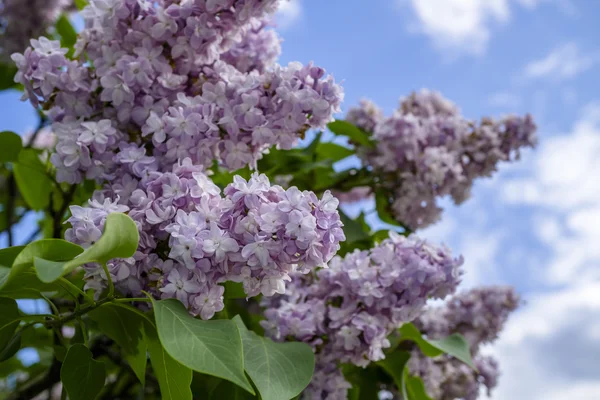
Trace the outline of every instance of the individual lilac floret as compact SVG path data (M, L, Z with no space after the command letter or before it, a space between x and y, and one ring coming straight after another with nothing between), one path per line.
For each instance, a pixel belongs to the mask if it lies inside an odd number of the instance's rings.
M57 169L57 180L75 184L89 178L104 182L120 174L125 160L153 158L153 169L167 172L171 165L189 157L195 165L212 166L215 160L230 171L249 165L253 168L266 150L274 146L290 149L310 128L323 128L338 110L343 97L343 90L322 68L309 64L290 63L285 67L273 64L279 49L277 36L260 22L278 5L276 0L185 1L111 0L110 6L103 0L92 0L83 12L86 24L78 39L76 59L70 59L57 41L40 38L21 54L12 55L19 71L14 79L25 86L24 98L47 111L58 137L57 151L51 160ZM140 178L142 168L140 163L135 175Z
M464 118L456 106L437 93L424 90L403 99L398 109L389 117L383 117L374 104L366 102L348 112L347 120L370 133L375 144L374 148L358 146L357 152L365 168L371 170L378 178L379 190L385 192L390 199L390 211L397 220L412 230L425 227L439 220L442 210L437 203L439 197L451 196L456 204L464 202L469 196L473 181L478 177L489 176L495 171L499 162L518 159L520 148L535 146L535 125L529 115L523 117L509 116L496 121L485 117L479 124Z
M430 308L415 320L415 324L428 338L439 339L454 333L461 333L467 340L470 345L473 361L478 371L473 370L455 358L445 355L433 359L426 357L417 349L413 350L409 365L410 373L422 378L428 393L433 398L447 400L461 399L474 400L478 398L481 392L480 388L485 387L489 395L497 383L500 374L497 361L491 357L479 354L481 345L493 342L498 336L511 312L517 308L520 302L517 294L509 287L484 287L457 294L449 299L444 305Z
M49 28L56 22L61 13L72 7L72 0L0 0L0 48L0 56L5 62L10 60L11 53L22 52L29 44L29 40L40 36L46 33Z
M328 363L351 363L365 368L369 363L385 358L383 350L391 345L387 337L405 322L410 322L420 314L428 298L442 298L453 292L460 281L462 258L452 258L447 249L432 246L413 236L407 238L394 233L371 251L356 251L341 258L336 256L329 264L329 268L319 270L316 275L296 276L283 297L269 299L264 302L266 320L262 323L269 336L278 341L289 339L303 341L312 345L323 367ZM315 386L319 382L313 381L311 390L328 392L328 389Z

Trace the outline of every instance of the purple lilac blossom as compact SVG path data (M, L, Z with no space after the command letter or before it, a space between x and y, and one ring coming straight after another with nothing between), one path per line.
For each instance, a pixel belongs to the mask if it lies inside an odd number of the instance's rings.
M519 158L521 148L532 147L536 144L536 127L531 117L508 116L497 120L485 118L479 123L465 119L455 105L436 92L424 90L402 100L398 109L389 117L383 117L382 112L370 101L362 101L359 106L348 111L347 120L369 133L376 144L375 148L358 147L357 153L365 166L379 176L380 190L386 191L391 201L391 211L396 219L412 230L425 227L437 221L443 210L437 203L438 197L451 196L457 205L469 198L473 182L477 177L489 176L496 170L499 161L512 161Z
M250 164L251 168L267 149L275 145L289 150L308 129L323 127L339 109L344 92L323 69L311 64L290 63L286 67L272 63L279 50L277 38L260 22L277 6L277 0L231 0L218 2L201 0L177 4L170 1L128 0L93 0L82 12L87 23L76 44L76 59L70 60L58 42L42 38L32 41L32 46L22 54L12 55L19 69L15 80L25 86L25 96L36 106L42 106L54 122L53 129L58 137L57 151L52 160L57 169L58 180L73 183L88 179L106 181L122 173L124 159L130 159L133 145L147 150L146 156L156 161L159 170L185 158L190 158L195 165L212 166L214 159L228 169L235 170Z
M126 212L136 223L140 232L138 252L130 259L110 261L107 268L116 287L123 295L138 296L145 290L160 298L177 298L195 315L208 319L223 308L224 287L219 284L229 281L241 282L248 297L260 294L267 296L285 292L291 273L306 273L319 266L324 266L339 250L339 242L345 239L337 209L338 201L327 191L320 200L311 192L303 192L294 187L285 190L279 186L272 186L266 176L255 174L247 181L237 175L224 192L224 196L203 171L201 166L194 166L189 158L174 166L172 172L149 171L143 179L135 178L133 172L142 158L130 163L130 173L115 179L102 190L96 192L88 207L72 206L66 238L87 248L99 239L107 215L112 212ZM107 285L107 277L99 265L85 266L87 287L96 289L99 294Z
M317 355L317 369L336 369L340 363L349 363L364 367L385 357L383 350L391 345L387 337L404 323L414 320L422 311L428 298L443 298L454 291L460 280L462 257L453 258L446 247L435 247L413 236L406 237L391 233L389 238L370 251L356 251L343 257L335 257L329 264L329 268L320 270L314 275L297 276L288 287L285 295L264 300L266 320L262 323L268 335L275 340L299 340L312 345ZM331 399L345 398L347 385L337 382L315 379L307 390L305 398L317 398L310 393L331 393ZM332 384L336 387L323 386Z
M330 261L344 236L337 209L338 202L328 191L319 200L314 193L272 185L264 175L254 175L247 181L237 176L222 194L206 174L215 162L232 171L255 163L269 147L290 148L310 128L322 127L331 120L343 97L342 89L321 67L291 63L286 68L273 63L279 51L279 39L261 23L277 6L277 0L199 0L182 2L145 0L92 0L82 12L86 24L77 41L75 59L66 58L67 50L48 38L33 39L23 54L12 55L20 71L14 79L25 86L24 97L47 112L57 139L56 152L51 156L59 182L78 183L85 179L96 180L104 189L95 192L87 207L72 206L66 238L87 248L99 238L107 215L112 212L125 212L136 222L140 235L139 250L131 259L113 260L107 265L110 276L120 293L138 297L143 289L160 298L178 298L193 314L208 319L223 308L223 281L242 282L248 296L282 294L292 272L305 273ZM100 291L107 286L107 275L97 264L86 268L87 286Z
M22 52L29 44L30 38L36 38L46 33L49 28L55 23L61 13L72 7L72 0L0 0L0 44L0 57L6 61L9 61L12 54L16 52Z
M478 370L477 372L455 358L445 355L434 358L425 357L418 349L413 350L409 365L411 374L421 377L429 395L433 398L443 400L453 400L457 398L468 400L475 400L479 397L482 387L486 389L488 396L497 384L500 373L497 362L494 358L480 354L480 345L492 343L498 336L509 316L518 306L520 302L519 297L511 287L484 287L457 294L449 299L444 305L428 308L420 317L415 320L415 324L428 338L439 339L454 333L461 333L467 340L470 345L474 363Z

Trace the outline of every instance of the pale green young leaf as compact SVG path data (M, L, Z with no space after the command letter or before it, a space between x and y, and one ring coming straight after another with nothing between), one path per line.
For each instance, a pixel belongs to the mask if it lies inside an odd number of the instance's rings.
M112 259L117 258L127 258L134 255L138 245L139 237L139 233L134 221L126 215L121 213L113 213L108 215L105 224L103 234L99 240L77 257L67 262L46 262L54 260L48 260L44 257L37 257L34 262L38 276L42 282L48 283L52 282L74 270L77 267L89 263L95 262L103 264Z

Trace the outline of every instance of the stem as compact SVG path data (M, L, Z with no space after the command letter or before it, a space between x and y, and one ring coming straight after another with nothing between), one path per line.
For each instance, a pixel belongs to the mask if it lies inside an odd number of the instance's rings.
M49 305L54 314L54 315L59 316L60 314L59 310L58 309L54 303L47 297L41 293L40 294L40 295Z
M50 328L64 325L65 324L76 319L101 306L104 304L114 301L114 297L108 295L108 297L86 307L81 308L66 316L57 319L53 321L46 321L46 327Z
M71 282L62 276L59 281L66 286L76 292L83 296L87 301L93 304L95 303L95 300L90 296Z
M115 299L114 302L120 303L139 302L151 302L151 300L147 298L118 298L120 299Z
M114 284L111 277L107 267L106 263L102 263L102 266L105 273L108 281L109 291L108 297L114 298Z
M76 189L76 185L73 185L66 194L63 195L63 201L61 207L58 212L53 214L53 238L61 239L61 234L62 230L61 227L62 219L74 195Z
M16 184L13 171L11 172L8 178L7 187L8 185L8 196L6 206L6 222L8 237L8 246L11 247L14 245L14 241L12 229L13 218L14 206L14 202L16 194Z

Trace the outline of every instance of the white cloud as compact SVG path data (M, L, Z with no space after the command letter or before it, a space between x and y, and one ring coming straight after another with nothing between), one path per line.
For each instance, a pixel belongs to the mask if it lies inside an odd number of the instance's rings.
M529 176L510 180L505 183L502 192L504 199L512 204L524 204L538 208L539 216L534 219L534 231L540 241L548 246L552 253L544 279L551 284L567 284L600 279L600 198L600 138L600 104L590 104L585 110L570 134L555 136L543 140L532 163L532 172Z
M275 16L275 21L280 29L287 29L295 23L301 18L302 14L302 6L300 0L281 0L279 8Z
M490 36L488 26L494 22L505 22L509 17L508 5L506 0L412 0L411 4L419 24L415 29L429 36L437 47L452 52L478 54L484 51Z
M553 3L566 14L572 15L576 14L576 8L570 0L396 0L401 5L409 4L413 10L416 21L410 25L410 30L415 32L422 33L430 37L437 48L445 53L452 55L466 54L477 55L484 53L487 47L491 34L491 28L496 24L503 24L510 20L510 8L515 4L530 10L535 8L542 3Z
M575 285L563 290L537 294L526 298L526 303L509 321L499 341L489 351L498 358L502 369L501 384L493 394L494 399L511 399L515 400L538 399L565 400L587 400L596 399L600 390L599 371L596 360L600 355L600 346L595 335L599 329L596 316L600 313L600 282L591 282L580 285Z
M600 58L594 54L584 54L576 43L567 43L553 49L549 54L542 58L531 62L525 66L523 73L523 77L527 79L543 79L562 80L572 78L585 71L591 68L600 61Z

